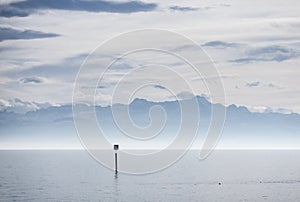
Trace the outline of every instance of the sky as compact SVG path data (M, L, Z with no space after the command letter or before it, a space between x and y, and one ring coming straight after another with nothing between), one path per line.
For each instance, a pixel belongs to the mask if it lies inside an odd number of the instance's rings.
M172 101L176 98L184 99L199 95L215 103L219 103L229 106L233 104L246 107L252 112L260 112L269 117L268 112L275 112L292 115L275 116L274 120L281 120L290 133L276 135L270 132L261 136L249 134L242 136L234 136L221 140L220 146L244 148L251 142L251 148L273 147L280 148L299 148L297 124L298 117L291 113L300 113L300 87L299 83L300 69L300 24L299 1L294 0L278 1L197 0L185 1L167 1L147 0L137 1L117 0L113 1L89 0L0 0L0 111L2 127L0 148L68 148L81 147L74 128L71 110L64 107L72 104L72 99L88 104L106 106L115 103L127 104L135 98L140 98L156 102ZM169 49L172 54L163 51L145 50L126 54L117 60L105 71L107 61L114 59L116 53L129 47L151 46L159 43L161 50ZM174 53L181 53L207 68L215 67L217 70L201 77L186 63ZM21 121L19 127L10 124L11 116L10 112L15 112L17 121L41 116L50 123L28 126ZM221 80L224 92L211 92L208 86L219 85ZM51 106L61 108L51 108L54 118L43 114ZM153 30L141 38L137 30ZM56 116L64 117L56 123ZM38 115L27 113L35 110ZM80 90L72 92L78 85ZM196 47L185 43L192 42ZM48 131L42 135L39 131ZM243 107L236 110L243 112ZM41 120L33 120L39 124ZM272 122L267 126L271 128ZM173 34L163 35L168 32Z
M31 110L38 106L34 103L42 103L48 105L59 105L71 103L74 83L78 71L85 58L97 47L109 39L122 33L134 30L151 28L169 30L183 35L201 46L214 62L219 72L224 85L226 96L226 105L233 104L246 106L253 111L275 111L283 113L300 113L300 87L298 80L300 73L300 41L299 34L300 26L299 1L293 1L207 1L141 1L87 1L79 0L47 1L30 0L24 1L2 0L0 8L0 52L0 89L1 93L0 102L1 109L10 108L23 111ZM168 98L160 97L151 97L152 100L162 100Z

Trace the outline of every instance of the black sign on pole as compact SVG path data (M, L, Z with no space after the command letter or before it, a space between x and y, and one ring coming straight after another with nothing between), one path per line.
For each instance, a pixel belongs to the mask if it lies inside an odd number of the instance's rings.
M115 172L116 176L118 172L117 161L117 152L119 149L119 145L118 144L114 144L115 156Z
M114 150L119 150L119 145L117 144L114 145Z

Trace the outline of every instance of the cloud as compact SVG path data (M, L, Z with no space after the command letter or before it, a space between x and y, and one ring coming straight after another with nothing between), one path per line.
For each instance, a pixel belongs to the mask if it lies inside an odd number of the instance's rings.
M57 34L40 32L40 31L29 30L25 30L15 29L7 27L0 27L0 41L9 40L28 39L47 38L60 36Z
M26 0L28 1L14 2L3 6L0 10L0 16L5 17L13 17L15 16L20 17L24 17L36 12L40 10L52 9L63 10L77 11L98 12L124 13L140 12L143 11L150 11L154 10L158 5L154 3L146 3L138 1L121 2L101 1L70 0Z
M273 113L286 114L290 114L294 113L293 110L284 108L273 108L266 106L249 106L247 107L251 112L266 113Z
M29 15L29 12L28 11L19 9L6 5L1 7L0 8L0 16L5 17L25 17Z
M196 11L200 9L198 8L192 7L188 7L174 6L170 6L169 8L170 10L179 11L185 11L183 12L192 11Z
M204 10L215 9L219 7L229 7L232 5L226 4L212 4L209 6L199 7L183 6L173 5L175 6L170 6L169 9L175 11L179 11L186 12L193 11Z
M272 113L273 112L275 112L283 114L290 114L294 113L293 110L289 109L281 108L276 108L278 109L273 109Z
M300 52L296 49L283 46L275 45L270 45L272 46L268 46L256 48L250 48L245 52L246 56L245 57L237 58L239 59L230 60L230 62L237 63L243 63L260 62L264 62L273 61L280 62L294 58L296 58L300 56Z
M251 87L256 87L260 85L260 83L261 82L258 81L254 82L246 83L246 86Z
M0 6L6 5L11 3L16 2L23 1L21 0L1 0L0 2Z
M279 89L283 89L283 87L276 85L272 83L267 83L269 84L264 85L269 88Z
M51 106L57 106L59 105L54 105L50 103L44 102L46 103L39 103L30 101L26 101L16 98L14 99L6 100L0 99L0 111L12 112L20 114L23 114L30 111L34 111L47 108Z
M29 83L32 84L37 84L42 83L45 81L41 78L37 77L24 77L26 78L22 78L18 81L20 81L20 83L25 84Z
M193 45L188 44L186 45L180 45L173 49L173 51L179 51L192 50L196 48L196 49L199 48Z
M196 96L192 93L187 91L182 91L184 92L180 92L180 93L176 95L178 99L184 100L187 99L191 99L195 97Z
M109 87L104 85L100 85L96 87L99 89L107 89ZM94 87L89 87L92 88Z
M111 66L110 67L111 70L126 70L134 68L129 64L125 63L118 63L116 64L115 64Z
M250 82L246 83L246 86L249 87L257 87L259 86L267 88L280 89L281 89L283 88L272 83L265 83L258 81L254 81L256 82Z
M56 80L61 80L65 82L73 82L80 67L80 66L88 54L80 54L75 56L67 58L57 63L49 64L44 64L33 66L29 68L23 70L13 71L7 72L6 75L10 77L18 76L24 78L26 78L25 81L29 81L34 82L33 79L37 83L39 78L52 78ZM33 78L32 75L36 75Z
M235 43L231 43L220 41L212 41L205 43L201 46L206 47L211 47L220 48L235 47L239 45Z
M2 110L5 109L11 106L9 101L1 99L0 100L0 111L4 111Z
M195 77L191 79L195 81L199 80L201 81L203 80L207 80L212 79L210 80L217 79L231 79L237 77L237 75L231 74L219 74L215 75L205 76L199 77Z
M165 90L166 88L158 84L157 84L153 86L154 88L159 89Z

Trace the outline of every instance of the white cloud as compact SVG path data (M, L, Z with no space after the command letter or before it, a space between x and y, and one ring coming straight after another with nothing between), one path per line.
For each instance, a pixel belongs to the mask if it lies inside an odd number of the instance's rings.
M25 1L23 0L0 0L0 5L5 5L15 2Z
M2 111L7 108L10 107L11 107L11 106L10 102L6 100L0 99L0 111Z
M57 106L57 105L50 103L39 103L32 101L26 101L16 98L15 99L7 100L0 99L0 111L14 112L15 113L23 114L30 111L34 111L52 106Z
M290 109L280 108L271 108L267 106L249 106L248 108L251 112L268 113L273 113L271 112L275 113L288 114L292 114L293 112L294 111Z

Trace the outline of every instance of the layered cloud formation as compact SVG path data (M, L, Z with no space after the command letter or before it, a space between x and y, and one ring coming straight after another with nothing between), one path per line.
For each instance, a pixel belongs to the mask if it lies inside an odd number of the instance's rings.
M0 27L0 42L6 40L11 40L26 39L24 40L43 38L48 38L60 36L58 34L50 33L46 33L38 31L25 29L26 30L19 29L15 29L8 27Z
M1 2L0 11L1 20L0 37L1 62L0 79L1 99L5 101L19 99L28 102L47 102L59 104L71 102L73 86L77 73L86 56L97 46L114 35L135 29L150 28L159 28L172 30L183 34L192 39L206 51L218 67L220 74L208 78L212 83L219 75L224 84L227 96L227 105L232 104L244 105L252 109L263 107L273 109L283 109L300 113L299 96L300 89L298 83L299 73L300 39L298 35L300 29L299 22L300 16L297 8L298 2L290 1L283 5L277 2L252 2L250 5L239 1L218 1L204 2L192 1L186 2L176 1L172 2L144 1L97 1L71 0L55 1L49 0L43 1L35 0L17 1L13 0ZM98 88L103 90L102 98L107 101L110 97L105 93L110 90L113 84L122 77L122 69L135 68L133 61L124 61L119 66L115 66L105 82L99 84ZM164 86L157 85L149 89L154 100L169 100L169 95L162 93L166 90ZM172 66L180 66L180 63L167 63ZM202 79L189 78L196 83Z
M44 1L36 0L28 0L24 1L14 2L7 5L2 6L0 10L0 16L5 17L24 17L28 16L33 13L36 13L40 11L53 9L60 10L78 11L97 12L124 13L130 13L144 11L150 11L155 9L157 5L153 3L145 3L138 1L121 2L105 1L96 1L74 0L42 0Z

